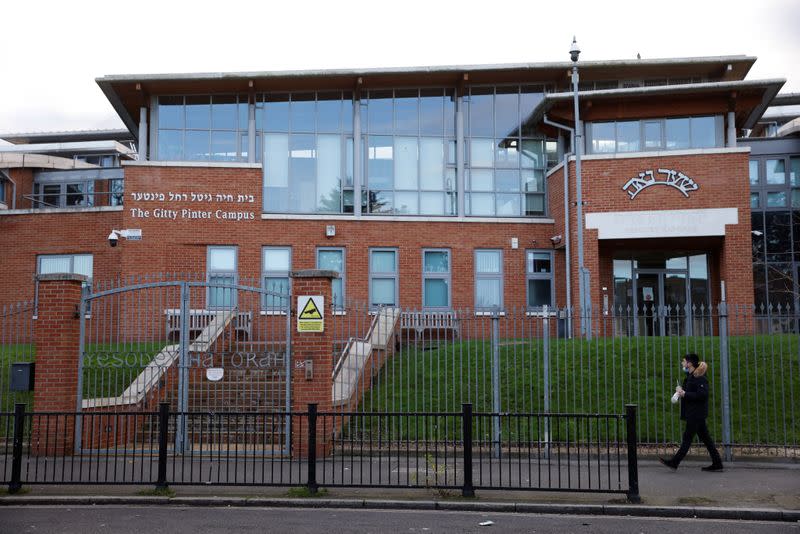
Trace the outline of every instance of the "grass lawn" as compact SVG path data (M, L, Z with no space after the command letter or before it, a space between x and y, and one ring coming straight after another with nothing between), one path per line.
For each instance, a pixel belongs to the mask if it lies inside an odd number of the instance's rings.
M148 342L144 343L88 344L83 369L83 398L118 396L129 386L142 370L167 343L163 342ZM33 401L33 392L9 392L9 379L11 363L35 361L35 347L31 344L23 344L9 345L0 345L0 411L5 412L13 411L15 403L20 402L26 403L30 411Z
M626 402L639 405L639 440L652 443L679 442L682 429L678 406L669 403L677 381L684 379L678 363L686 352L697 352L710 366L711 399L709 423L714 438L721 442L721 368L718 338L601 338L593 340L550 340L550 411L562 413L623 413ZM492 348L489 341L439 342L428 347L406 347L390 359L374 380L376 385L361 398L359 410L411 412L461 411L461 402L472 402L474 412L492 412ZM734 443L796 445L800 442L800 359L797 335L729 337L732 430ZM505 412L531 413L544 411L544 353L542 340L506 340L499 342L500 411ZM453 425L429 418L418 432L448 428ZM373 427L377 421L357 423L365 429ZM413 422L405 423L406 431L416 433ZM518 421L509 421L511 434ZM523 420L522 435L529 429Z

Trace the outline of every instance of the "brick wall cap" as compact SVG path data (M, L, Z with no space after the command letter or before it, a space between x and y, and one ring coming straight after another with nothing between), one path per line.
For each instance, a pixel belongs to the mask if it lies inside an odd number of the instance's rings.
M47 281L71 281L84 282L88 281L88 277L84 275L68 273L55 273L51 274L42 274L36 275L35 279L40 282Z
M303 270L290 271L290 277L295 278L339 278L340 276L338 272L333 270L311 269L307 269Z

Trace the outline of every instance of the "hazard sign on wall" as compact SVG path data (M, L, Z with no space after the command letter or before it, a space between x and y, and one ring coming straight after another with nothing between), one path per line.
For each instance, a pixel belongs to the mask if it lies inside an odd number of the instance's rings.
M297 332L324 332L324 296L298 296L297 305Z

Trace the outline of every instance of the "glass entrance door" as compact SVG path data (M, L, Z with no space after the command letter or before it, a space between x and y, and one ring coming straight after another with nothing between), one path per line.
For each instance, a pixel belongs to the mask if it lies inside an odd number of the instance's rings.
M682 335L687 335L686 307L687 301L687 272L678 272L663 270L637 270L635 276L636 288L635 292L636 300L636 335L645 336Z

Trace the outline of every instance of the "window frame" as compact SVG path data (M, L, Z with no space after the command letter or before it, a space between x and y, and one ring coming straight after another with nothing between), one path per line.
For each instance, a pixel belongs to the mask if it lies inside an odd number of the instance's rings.
M238 246L234 245L207 245L206 266L206 280L207 284L206 291L206 307L208 310L231 309L238 305L238 290L232 290L232 299L230 305L212 306L211 302L212 280L213 276L220 276L233 275L233 286L238 285ZM234 256L234 270L230 271L228 270L210 269L211 252L215 250L233 250Z
M636 119L602 120L586 122L585 150L587 155L595 155L599 156L621 154L632 154L645 152L664 151L695 150L714 148L724 148L725 144L724 127L724 116L717 114L706 115L655 117ZM688 147L671 149L667 147L667 121L678 119L689 119L689 127ZM713 118L715 132L715 147L698 147L692 136L692 121L707 118ZM619 131L617 124L621 123L638 122L639 138L639 149L634 151L619 151ZM595 124L613 125L614 133L614 145L613 150L605 151L595 151L592 146L594 141L594 128ZM646 148L646 125L652 123L660 123L660 143L658 147Z
M321 252L340 252L342 256L342 269L339 273L341 281L342 290L341 297L341 303L337 305L333 297L333 289L332 287L331 295L332 303L334 311L344 311L346 304L346 247L333 247L323 246L321 247L317 247L315 255L315 259L317 268L321 269L319 261Z
M36 259L36 273L37 275L41 274L41 260L44 258L70 258L70 274L81 274L79 273L75 273L75 260L77 256L86 256L92 258L92 275L87 277L86 281L82 283L82 293L84 297L91 295L94 276L94 253L72 253L70 254L37 254ZM38 284L37 282L35 292L36 291L35 300L38 306Z
M542 249L526 249L525 254L525 307L528 312L542 311L542 306L530 306L530 297L529 280L550 280L550 303L546 305L551 308L555 308L555 266L554 261L555 257L552 250ZM550 273L529 272L528 267L529 263L528 258L531 253L544 253L549 255L550 259Z
M399 248L395 247L372 247L368 249L368 260L369 286L368 290L369 306L370 310L377 310L381 305L373 305L373 280L378 279L392 279L394 282L394 307L399 307ZM394 252L394 272L374 272L372 269L372 256L373 252Z
M285 315L291 304L291 284L292 282L290 274L292 269L293 255L292 247L287 245L265 245L261 247L261 286L263 291L280 294L269 289L267 282L267 278L285 278L287 281L287 297L290 301L280 306L267 306L267 300L272 295L265 293L260 305L262 313L266 315ZM284 270L266 269L265 260L265 252L269 250L284 250L288 252L288 270Z
M474 250L473 258L474 260L474 308L476 313L499 312L504 310L504 258L503 249L478 248ZM499 280L499 305L495 307L478 306L478 280L494 280ZM499 263L500 269L498 273L480 273L478 270L478 252L495 252L499 253Z
M422 295L422 307L424 310L437 311L448 311L452 309L452 256L450 248L423 248L421 252L421 258L422 262L421 269L421 275L422 285L421 289ZM426 305L426 280L444 280L447 288L447 302L446 306L430 306ZM442 273L434 272L428 273L425 269L425 255L429 252L444 252L447 256L447 273Z

